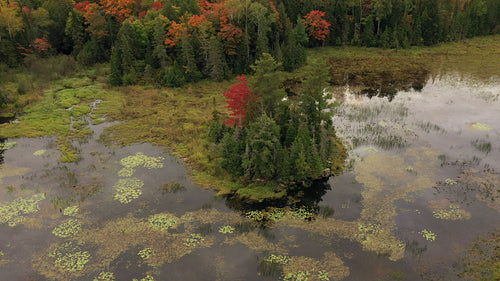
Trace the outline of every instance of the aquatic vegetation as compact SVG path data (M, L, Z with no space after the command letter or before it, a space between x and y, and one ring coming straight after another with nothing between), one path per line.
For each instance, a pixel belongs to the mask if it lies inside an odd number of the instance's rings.
M277 255L271 254L271 255L267 257L267 258L263 260L270 263L280 264L285 265L286 263L287 265L290 260L291 259L287 256L283 255Z
M304 280L311 281L341 280L349 275L349 268L345 266L342 260L334 253L327 251L321 259L317 259L309 257L297 256L290 257L289 263L283 265L283 280L290 281Z
M318 275L319 280L324 281L330 281L329 277L328 276L328 272L324 271L320 271L319 270Z
M408 166L404 169L408 172L414 172L414 168L412 166Z
M474 123L470 126L472 129L485 131L490 130L493 128L489 125L477 122L475 123Z
M190 236L185 240L184 245L188 247L195 247L197 246L204 241L204 239L201 235L197 234L190 234Z
M261 222L263 220L264 216L263 212L259 210L254 210L256 211L250 211L246 213L246 217L251 220L255 222Z
M273 221L279 221L283 219L285 215L285 214L283 210L283 209L276 208L278 209L275 209L271 212L268 215L269 219L271 219Z
M366 234L376 234L380 233L381 229L380 228L380 224L369 224L365 226L366 225L361 224L360 223L358 227L359 231L360 231Z
M142 278L139 280L135 278L134 277L133 281L154 281L154 278L152 276L148 275L146 277Z
M121 177L131 177L135 171L135 169L131 168L123 168L118 172L118 176Z
M79 207L77 206L71 206L66 208L65 208L63 212L64 215L69 216L76 216L79 212Z
M445 181L446 184L449 185L456 185L457 183L456 181L449 178L448 177Z
M463 270L457 275L465 280L474 280L495 281L500 280L500 232L498 229L497 231L491 232L481 236L469 245L463 256L462 261Z
M49 252L48 256L52 259L55 266L54 270L61 272L67 272L71 273L83 270L83 269L90 259L90 255L89 252L81 250L81 243L67 242L60 245L52 245L51 248L55 248Z
M441 209L433 212L433 216L436 218L446 220L463 220L470 219L471 215L470 213L464 210L460 209L460 207L452 204L453 205L449 205L449 209Z
M39 211L39 202L45 199L45 194L41 193L32 196L28 199L20 198L15 199L11 204L0 203L0 224L6 223L10 226L13 227L24 221L25 219L24 215L32 214Z
M125 167L126 168L135 168L141 166L148 169L155 169L162 168L164 164L160 162L164 160L164 158L162 157L150 157L145 155L141 152L137 152L136 154L132 156L128 156L120 160L121 165Z
M185 190L186 188L186 187L177 182L174 182L170 183L166 183L162 185L161 190L165 193L174 193Z
M311 274L309 271L297 271L299 272L292 273L288 273L284 276L283 280L286 281L308 281Z
M17 145L17 142L8 142L6 143L0 143L0 150L7 150L12 148Z
M436 234L428 230L425 229L419 232L419 234L420 234L427 240L432 242L435 241L436 237Z
M150 258L150 257L154 255L154 252L152 248L146 248L139 251L138 256L139 256L143 259L146 260Z
M64 238L72 236L78 233L81 229L81 222L75 219L69 219L69 220L57 227L52 231L53 234L59 237Z
M177 222L177 220L174 216L166 214L155 214L157 215L153 215L149 220L149 223L150 227L156 230L165 231L171 228L174 228Z
M474 140L476 141L472 141L471 144L474 148L486 154L487 156L492 150L492 145L490 141L482 140Z
M224 234L233 233L235 229L235 228L229 225L225 225L227 226L223 226L219 228L219 232Z
M116 190L116 195L115 193L114 199L120 202L125 204L130 203L133 199L137 199L142 193L142 188L144 184L140 179L134 178L124 178L126 179L121 179L113 186Z
M308 210L304 207L302 207L300 208L291 210L290 213L293 218L296 218L304 220L311 220L315 215L314 213Z
M43 155L46 151L46 150L41 149L43 150L38 150L33 153L33 155L38 156L39 156Z
M92 280L95 281L114 281L115 279L114 273L110 272L101 272L97 277Z

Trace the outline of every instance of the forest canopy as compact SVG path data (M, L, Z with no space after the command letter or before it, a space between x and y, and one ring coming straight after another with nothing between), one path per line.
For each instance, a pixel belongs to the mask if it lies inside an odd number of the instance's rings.
M492 0L303 0L98 0L83 1L63 0L0 0L0 62L12 67L21 65L26 57L45 57L57 54L71 54L81 65L90 65L103 62L111 62L111 85L150 84L158 86L180 86L188 82L206 78L217 80L251 71L250 66L265 53L271 54L289 72L305 62L305 48L328 45L342 45L375 46L389 48L404 48L414 45L427 45L500 32L500 1Z

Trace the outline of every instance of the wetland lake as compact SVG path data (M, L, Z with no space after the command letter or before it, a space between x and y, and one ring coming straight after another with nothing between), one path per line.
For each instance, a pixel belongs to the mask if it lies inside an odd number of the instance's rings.
M108 122L88 126L94 133L83 141L73 142L82 158L75 163L61 163L56 137L4 139L0 152L0 280L11 280L347 280L492 280L499 275L498 255L500 218L500 81L481 82L453 75L430 78L420 91L400 91L392 98L360 96L345 89L335 96L342 102L336 108L334 122L337 132L351 147L344 173L318 185L318 190L293 203L264 206L241 206L193 183L182 160L170 155L167 149L149 144L137 144L123 147L103 144L98 141L105 128L115 124Z

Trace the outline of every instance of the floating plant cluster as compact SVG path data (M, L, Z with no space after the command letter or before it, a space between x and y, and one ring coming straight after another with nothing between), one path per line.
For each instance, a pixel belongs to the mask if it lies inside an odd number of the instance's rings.
M431 241L435 241L436 237L436 234L428 230L425 229L419 232L419 234L420 234L427 240L433 242Z
M274 209L273 211L269 213L268 217L272 220L278 222L276 221L280 221L284 218L285 214L283 210L281 209Z
M176 225L176 221L177 222L175 218L169 215L163 214L157 214L150 218L149 221L150 227L157 230L164 231L169 230L167 229L172 228Z
M76 216L79 212L79 207L77 206L71 206L66 208L65 208L63 212L64 215L69 216Z
M148 259L155 254L154 253L154 252L152 248L146 248L139 251L138 256L140 256L143 260L147 260Z
M101 272L97 277L92 280L95 281L114 281L115 279L114 274L111 272Z
M471 125L471 128L477 130L484 130L482 131L490 130L493 128L489 125L477 122Z
M8 142L6 143L0 143L0 150L7 150L12 148L17 145L17 142Z
M115 194L114 199L120 202L125 204L130 203L133 199L137 199L142 193L142 188L144 184L140 179L136 178L124 178L126 179L121 179L113 186L116 190Z
M197 234L190 234L190 235L186 240L184 243L185 246L192 247L196 247L196 246L204 241L204 239L201 235Z
M152 276L148 275L146 277L142 278L139 280L135 278L134 277L133 281L154 281L154 278Z
M457 183L458 182L452 179L448 178L445 180L446 185L456 185Z
M283 264L283 274L282 276L284 281L318 281L341 280L349 275L349 269L344 264L342 260L335 254L331 252L326 252L323 258L319 260L314 258L301 256L296 256L290 257L286 264Z
M71 272L81 271L90 259L90 254L86 251L81 251L80 246L72 242L67 242L56 248L48 256L55 259L54 265L64 271Z
M69 219L69 220L63 223L54 229L52 232L54 235L62 238L66 238L74 235L81 231L81 224L78 220L74 219Z
M263 220L264 216L262 211L258 210L254 210L256 211L250 211L246 213L246 217L251 220L255 222L259 222Z
M150 157L145 155L141 152L138 152L134 155L128 156L120 160L120 162L123 167L119 172L118 170L118 176L125 178L119 180L114 186L116 193L114 198L120 202L125 204L130 203L133 199L137 199L142 193L142 188L144 184L142 181L136 178L131 178L135 172L135 168L140 166L149 169L157 169L163 167L163 157Z
M470 219L471 215L470 213L464 210L460 209L460 207L453 204L449 206L449 209L442 209L433 212L433 216L436 218L446 220L461 220Z
M288 256L282 255L276 255L272 254L269 256L265 259L263 259L267 262L276 264L280 264L284 265L289 263L290 259Z
M34 156L40 156L44 154L45 154L46 150L41 149L43 150L38 150L33 153Z
M219 232L225 234L233 233L235 229L235 228L229 225L225 225L227 226L223 226L219 228Z
M142 152L138 152L134 155L128 156L120 160L121 165L124 167L118 173L120 177L131 177L135 171L134 168L141 166L148 169L154 169L163 168L163 164L161 161L165 159L162 157L152 157L144 155Z
M296 209L295 209L290 212L292 216L292 217L304 220L309 220L313 218L315 214L312 212L303 207L300 208Z
M15 199L12 203L8 204L0 204L0 224L6 223L10 226L13 227L24 221L25 217L23 215L31 214L35 213L39 211L39 202L45 198L45 194L41 193L32 196L28 199L20 198Z

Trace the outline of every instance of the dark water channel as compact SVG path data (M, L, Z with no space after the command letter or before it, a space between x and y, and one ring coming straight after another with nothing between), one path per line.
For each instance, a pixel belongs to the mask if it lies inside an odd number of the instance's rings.
M215 192L193 185L182 161L168 154L164 148L143 144L121 147L107 147L97 141L104 128L113 124L89 125L95 134L83 143L75 143L82 157L77 163L60 163L55 138L15 139L2 140L0 175L0 280L308 280L458 280L463 254L469 244L479 236L499 229L500 149L500 83L482 84L451 76L429 81L420 92L401 92L392 98L362 97L347 92L334 120L339 135L352 144L347 172L320 185L319 192L313 192L294 204L279 204L256 210L229 199L215 197Z

